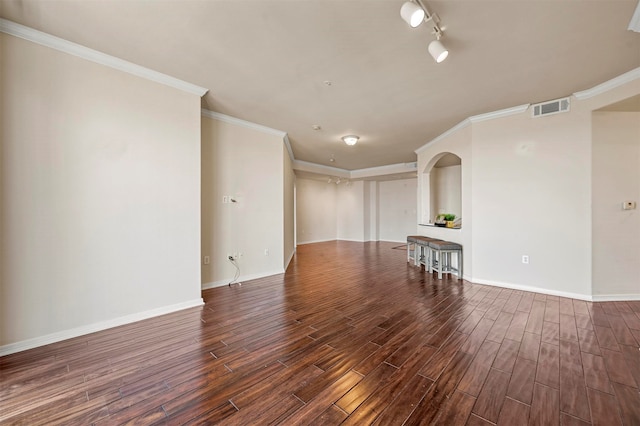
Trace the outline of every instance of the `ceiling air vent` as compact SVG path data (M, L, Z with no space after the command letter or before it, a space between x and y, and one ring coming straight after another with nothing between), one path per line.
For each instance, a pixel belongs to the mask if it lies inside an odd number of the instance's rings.
M570 102L569 97L555 100L532 105L532 116L537 117L565 112L569 111L570 107Z

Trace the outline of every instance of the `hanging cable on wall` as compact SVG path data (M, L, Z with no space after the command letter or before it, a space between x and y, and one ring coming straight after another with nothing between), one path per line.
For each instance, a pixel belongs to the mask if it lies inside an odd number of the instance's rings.
M235 266L236 270L236 271L233 278L229 283L228 285L230 286L233 284L238 284L240 287L242 283L237 281L240 275L240 268L236 260L233 256L228 256L228 260Z

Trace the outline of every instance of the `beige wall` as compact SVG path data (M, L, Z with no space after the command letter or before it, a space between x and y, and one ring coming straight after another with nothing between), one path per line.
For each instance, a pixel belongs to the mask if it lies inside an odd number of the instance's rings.
M296 178L296 229L297 244L301 244L324 241L333 240L337 239L337 199L336 184L324 181L320 181L301 178Z
M380 223L380 233L379 240L386 241L406 242L406 236L415 234L415 225L417 221L417 214L416 210L417 198L417 178L378 182L379 190L378 192L379 202L378 214Z
M283 187L285 180L282 137L244 126L202 116L202 256L210 256L210 265L202 265L202 283L204 288L228 284L237 270L227 258L229 254L242 254L237 263L240 267L240 279L245 280L284 272L285 199ZM224 195L233 197L238 202L223 204Z
M321 241L334 240L367 241L392 241L405 242L407 235L415 233L416 213L416 179L410 179L390 181L354 181L348 185L298 178L297 183L297 236L299 244Z
M4 34L0 34L0 87L2 111L0 134L1 171L0 228L2 250L0 280L0 352L15 351L176 309L200 304L199 244L200 232L200 97L171 88Z
M431 174L432 207L430 217L432 220L439 214L454 214L457 218L461 218L462 213L461 196L462 181L461 180L461 166L457 166L441 167L432 169Z
M575 108L569 113L531 119L529 112L473 124L473 248L474 280L482 282L515 284L570 296L590 294L591 273L590 208L590 164L591 160L590 113ZM522 255L529 256L530 264L522 264Z
M622 201L631 201L640 203L640 112L594 112L592 125L593 133L592 200L593 221L592 225L593 245L592 261L593 271L593 295L613 295L621 297L640 293L640 210L622 210Z
M358 241L364 241L365 225L364 206L364 185L362 181L357 181L347 185L342 184L336 185L337 199L336 209L337 219L337 239L341 240Z
M462 243L464 248L465 277L475 282L587 299L640 298L638 287L638 229L635 213L617 211L624 198L638 198L638 113L627 117L595 114L591 111L640 93L640 80L634 80L603 91L581 93L581 99L572 96L571 112L532 119L529 111L471 120L440 139L418 150L418 169L424 173L446 151L462 157L462 230L454 231L418 226L418 233ZM429 174L423 173L419 182L418 201L424 220L430 207ZM610 229L604 222L615 211L618 222ZM522 264L522 255L529 255L529 264ZM620 147L616 152L609 151L608 144ZM606 269L614 261L616 271ZM620 187L611 190L614 181Z

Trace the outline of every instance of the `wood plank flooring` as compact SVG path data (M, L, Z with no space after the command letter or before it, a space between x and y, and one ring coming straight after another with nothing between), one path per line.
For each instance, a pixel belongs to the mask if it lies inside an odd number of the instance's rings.
M202 292L207 305L123 326L0 358L0 423L31 425L210 424L233 425L407 425L430 424L453 425L640 425L640 302L595 303L461 282L448 277L440 281L406 262L406 252L396 243L327 242L300 246L286 274Z

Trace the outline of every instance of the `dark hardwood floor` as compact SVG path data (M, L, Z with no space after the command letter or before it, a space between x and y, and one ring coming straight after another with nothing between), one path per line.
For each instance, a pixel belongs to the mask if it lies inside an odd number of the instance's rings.
M448 277L440 281L406 262L405 251L395 243L330 242L300 246L286 274L205 291L206 306L151 319L0 358L0 424L48 424L114 424L334 425L406 425L429 424L454 425L640 425L640 302L594 303L460 282Z

